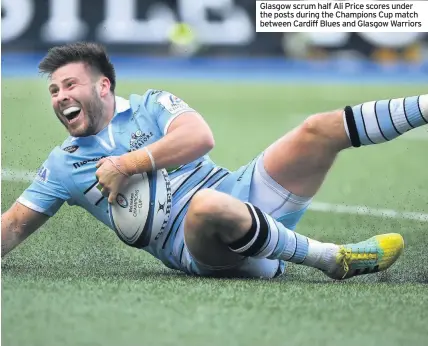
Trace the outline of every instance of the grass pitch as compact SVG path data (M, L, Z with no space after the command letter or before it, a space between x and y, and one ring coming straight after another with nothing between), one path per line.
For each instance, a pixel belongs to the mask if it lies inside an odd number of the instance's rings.
M125 246L111 232L82 210L65 206L39 231L2 261L2 343L9 346L40 345L229 345L426 345L428 341L427 324L428 318L427 261L428 223L409 220L308 211L298 226L297 231L320 240L342 243L358 241L379 233L398 232L404 236L406 245L404 254L388 272L335 283L316 270L290 265L286 276L276 280L226 280L194 278L165 268L148 254ZM426 93L428 84L408 87L385 85L367 86L228 84L196 82L145 82L119 81L118 94L125 97L131 93L142 93L148 88L161 88L175 93L201 112L212 127L216 138L216 147L211 154L215 162L234 170L246 163L277 138L303 120L306 115L371 100ZM350 150L341 154L316 199L323 202L428 213L427 160L428 129L421 129L416 139L410 134L388 144ZM5 79L2 84L2 168L35 171L54 146L62 142L66 134L51 110L45 84L38 81ZM2 211L6 210L29 183L2 180Z

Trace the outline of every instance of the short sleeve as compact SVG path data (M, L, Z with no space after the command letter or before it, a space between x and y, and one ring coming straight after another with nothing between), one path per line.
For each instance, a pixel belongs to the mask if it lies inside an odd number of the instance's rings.
M150 114L155 120L163 135L167 133L168 128L172 121L182 114L186 112L194 112L196 111L192 108L184 101L173 94L166 91L151 91L147 97L146 104L146 108Z
M60 175L54 164L54 159L51 155L38 170L36 175L32 183L21 195L18 199L18 202L31 209L49 216L53 216L60 208L64 202L70 199L70 194L58 177Z

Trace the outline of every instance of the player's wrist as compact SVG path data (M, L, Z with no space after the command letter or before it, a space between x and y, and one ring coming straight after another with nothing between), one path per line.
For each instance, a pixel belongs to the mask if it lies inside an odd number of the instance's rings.
M124 154L124 155L120 156L120 160L122 168L125 173L130 176L136 174L146 172L150 172L156 169L155 166L153 157L148 149L147 150L141 149Z

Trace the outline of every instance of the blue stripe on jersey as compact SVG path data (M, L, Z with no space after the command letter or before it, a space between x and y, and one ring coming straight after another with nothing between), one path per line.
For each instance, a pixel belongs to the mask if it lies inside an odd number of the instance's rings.
M192 169L194 170L183 174L187 174L187 177L177 186L176 187L174 183L173 199L174 197L176 200L180 200L184 192L190 190L195 186L196 186L192 180L192 179L196 179L197 181L198 175L201 176L205 173L203 172L209 169L209 167L205 167L205 169L202 169L202 164L201 164Z
M412 127L418 127L423 125L427 122L422 115L422 113L419 106L419 96L412 96L414 97L409 97L405 98L404 106L405 114L409 123Z
M201 166L196 169L189 177L184 180L178 188L174 191L173 196L174 203L181 200L186 194L198 185L212 173L216 170L220 170L221 169L210 165L204 165L206 166Z
M182 166L168 173L170 178L170 180L172 180L194 169L199 166L209 164L215 165L214 162L209 159L206 159L205 157L198 160L194 161L188 164Z

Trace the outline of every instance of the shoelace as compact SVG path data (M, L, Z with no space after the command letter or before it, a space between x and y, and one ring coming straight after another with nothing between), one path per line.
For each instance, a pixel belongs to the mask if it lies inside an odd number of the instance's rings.
M352 250L344 248L343 248L339 250L339 254L340 258L339 261L345 272L343 276L342 277L343 280L348 273L349 271L349 263L347 263L351 260L352 256Z
M352 249L342 248L339 251L339 262L342 266L345 272L343 276L342 277L343 280L348 273L350 269L349 267L349 263L352 259L352 255L353 255ZM367 253L367 252L362 253L358 251L355 255L357 260L359 259L362 260L366 259L367 260L372 260L377 259L377 258L376 254Z

